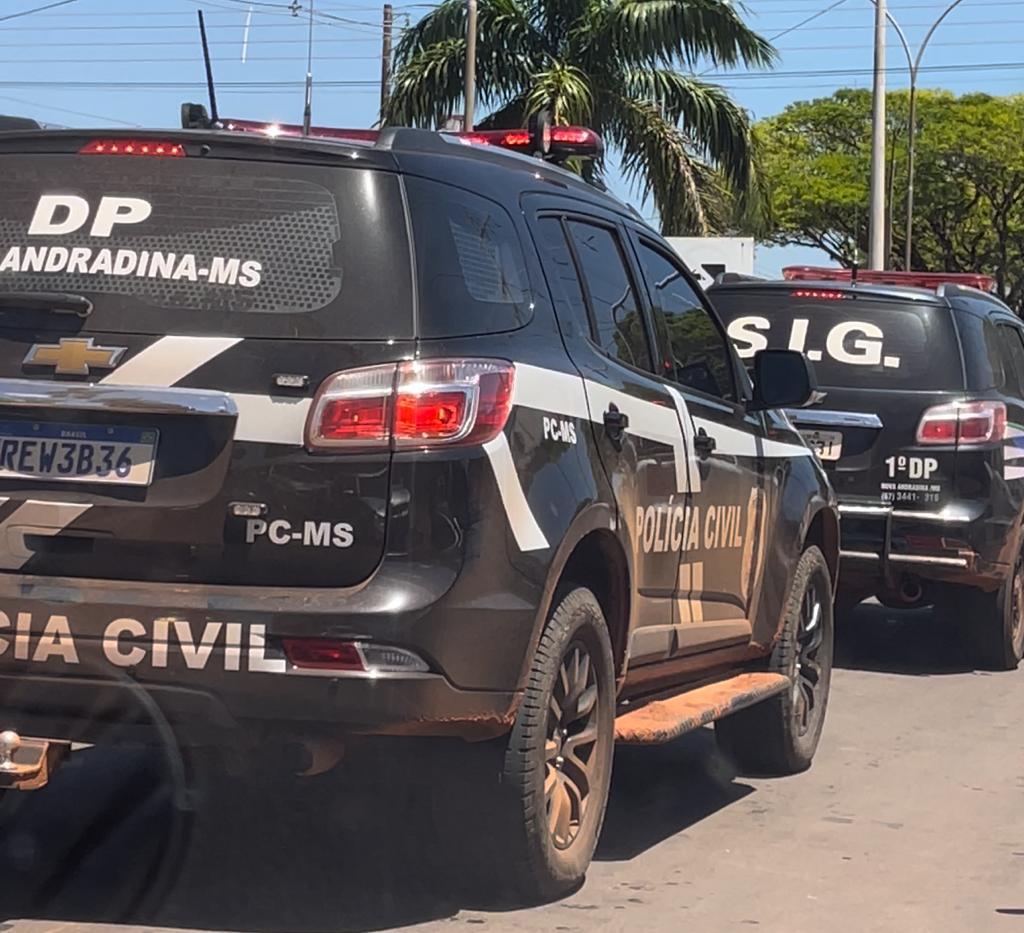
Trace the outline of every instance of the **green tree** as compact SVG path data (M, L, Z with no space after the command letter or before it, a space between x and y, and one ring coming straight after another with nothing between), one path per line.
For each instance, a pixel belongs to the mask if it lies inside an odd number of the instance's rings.
M620 152L625 175L652 197L667 233L706 232L729 221L735 194L742 203L754 188L752 137L748 116L722 88L693 76L695 64L769 66L775 58L773 47L745 24L728 0L478 0L477 85L480 106L491 111L479 127L512 128L523 126L531 115L547 108L556 123L590 125ZM465 49L465 2L445 0L404 34L397 47L394 89L383 119L388 124L439 126L462 102Z
M916 269L994 274L1001 292L1015 307L1024 303L1024 96L996 97L976 93L957 97L945 91L923 91L919 92L912 266ZM815 246L846 266L867 253L871 103L869 91L842 89L829 98L793 104L781 114L758 124L754 133L760 143L762 179L769 193L772 225L763 239L776 243ZM908 96L906 92L888 94L890 224L889 267L902 268L905 249L905 215Z

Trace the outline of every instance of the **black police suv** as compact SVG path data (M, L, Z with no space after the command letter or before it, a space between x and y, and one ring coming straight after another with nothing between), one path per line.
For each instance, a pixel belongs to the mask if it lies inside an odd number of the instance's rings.
M842 567L839 603L848 607L873 594L890 607L933 605L961 626L980 664L1002 669L1015 668L1024 654L1024 571L1022 524L1024 516L1024 324L993 294L957 283L955 276L890 273L869 275L875 281L839 281L811 268L792 281L750 281L727 275L709 291L742 358L751 359L766 346L800 350L813 362L820 388L818 404L789 414L822 461L838 495L842 517ZM905 280L933 285L929 288L900 285Z
M406 129L300 137L289 126L181 131L13 131L0 134L0 724L0 784L20 788L44 783L68 742L153 742L172 731L177 743L244 750L266 763L272 749L301 743L319 770L329 749L386 747L390 756L417 749L407 780L431 780L465 855L525 896L554 895L583 877L603 822L614 742L657 743L716 719L719 741L745 766L789 772L809 765L823 724L830 674L839 513L822 467L778 407L806 403L814 389L805 359L792 352L759 353L751 385L705 297L663 239L619 203L561 169L494 144L581 154L594 140L588 130L456 136Z

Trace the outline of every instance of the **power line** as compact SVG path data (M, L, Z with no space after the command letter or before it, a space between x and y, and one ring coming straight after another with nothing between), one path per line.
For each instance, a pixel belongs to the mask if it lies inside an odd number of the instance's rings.
M873 68L851 68L849 69L812 69L766 72L730 72L726 77L728 81L743 80L755 80L762 81L774 78L864 76L873 74ZM919 69L923 73L951 73L1024 69L1024 62L988 62L984 63L963 63L923 66ZM909 69L904 65L884 68L885 74L907 74Z
M182 88L205 87L205 82L185 81L81 81L40 81L17 79L0 80L0 87L49 88L57 89L76 88L126 88ZM733 72L724 77L724 83L732 85L736 82L778 80L812 77L824 78L831 77L843 78L862 77L872 74L872 69L860 68L842 69L805 69L770 72ZM967 63L921 66L921 73L950 74L1001 71L1018 71L1024 69L1024 61ZM229 89L266 89L303 87L304 82L291 80L269 80L265 81L220 81L217 86ZM379 80L350 79L317 82L322 87L379 87ZM889 74L905 74L908 68L895 66L885 69ZM160 64L159 60L141 60L142 62Z
M35 58L6 62L20 66L64 64L68 65L91 64L112 64L116 65L131 64L183 64L202 63L204 58L200 55L190 57L170 58L118 58L112 61L110 57L94 58ZM382 56L378 53L362 55L313 55L313 62L340 61L379 61ZM289 62L299 64L304 63L304 57L288 56L261 56L256 62Z
M68 19L109 18L124 19L125 13L121 11L73 10L59 13L44 13L39 15L37 19ZM247 11L243 8L239 8L210 5L220 2L230 2L230 0L204 0L205 14L209 16L226 14L241 15ZM131 10L132 19L142 17L180 17L184 15L182 9L148 10ZM379 7L367 5L363 6L329 7L317 11L317 16L322 12L340 13L363 12L377 12ZM394 5L398 8L417 6L433 7L439 4L423 4L406 3ZM977 0L982 6L991 0ZM275 13L279 11L261 11L256 12ZM1004 3L1008 0L998 0L998 2ZM65 2L75 2L75 0L65 0Z
M168 89L186 90L196 88L206 88L206 81L28 81L13 79L15 80L0 80L0 88L71 89L151 89L155 90ZM252 81L238 82L222 81L218 82L218 88L253 90L289 89L304 86L304 81L283 81ZM335 80L318 82L319 87L330 87L343 88L369 86L379 90L379 80Z
M15 102L24 106L35 107L42 110L51 111L102 120L131 127L138 127L142 124L122 120L118 118L70 109L58 106L30 101L20 98L3 95L0 100Z
M195 47L195 39L182 39L180 40L160 40L138 41L127 40L113 41L97 41L88 43L88 48L107 47L167 47L184 46ZM82 48L84 44L80 41L54 42L14 42L0 42L0 48L39 49L64 48ZM318 39L318 45L340 43L369 42L377 42L380 38L370 37L335 37ZM249 39L249 45L305 45L305 39ZM237 49L241 43L233 41L209 42L211 48L228 48ZM19 63L6 60L0 64Z
M869 43L838 45L831 44L825 45L787 46L779 50L787 54L809 51L869 51L871 47ZM975 39L969 40L939 41L930 43L930 47L975 47L979 42ZM1021 45L1021 39L985 39L985 46L1000 45Z
M846 2L846 0L836 0L832 4L818 11L807 17L802 21L768 37L768 42L773 42L787 35L804 27L813 21L827 14L840 6Z
M0 22L22 17L58 7L64 6L78 1L76 0L55 0L53 2L31 9L0 16Z

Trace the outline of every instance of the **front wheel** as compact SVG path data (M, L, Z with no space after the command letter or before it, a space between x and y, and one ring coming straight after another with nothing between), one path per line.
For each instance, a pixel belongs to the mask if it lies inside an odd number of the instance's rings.
M834 634L831 577L826 560L818 547L810 546L803 552L794 575L779 636L769 662L769 670L787 675L793 683L789 690L718 721L714 727L718 747L745 771L755 773L790 774L804 770L811 764L823 727L831 679Z

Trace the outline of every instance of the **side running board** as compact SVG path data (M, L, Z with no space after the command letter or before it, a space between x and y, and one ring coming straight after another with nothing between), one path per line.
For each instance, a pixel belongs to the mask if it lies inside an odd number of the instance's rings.
M782 674L759 672L742 674L686 692L671 698L652 702L619 715L615 722L616 741L623 744L640 745L664 744L720 718L787 690L791 685L790 679Z

